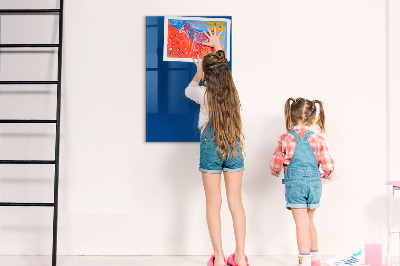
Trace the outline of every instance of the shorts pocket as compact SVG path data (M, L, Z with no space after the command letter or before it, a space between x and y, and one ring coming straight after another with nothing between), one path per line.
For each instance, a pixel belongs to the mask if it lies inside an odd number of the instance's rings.
M288 204L289 203L296 204L300 204L304 202L301 202L302 196L302 189L303 185L301 181L294 180L292 181L286 181L285 186L285 198Z
M215 146L212 139L207 139L200 142L200 152L202 153L206 153L206 154L214 151L215 150Z
M221 163L217 156L216 149L212 139L211 140L203 141L200 144L200 168L210 170L220 170L223 168L219 165L223 163Z

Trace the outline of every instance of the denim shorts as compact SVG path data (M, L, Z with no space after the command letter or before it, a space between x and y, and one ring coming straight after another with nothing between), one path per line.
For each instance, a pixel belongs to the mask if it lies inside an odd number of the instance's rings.
M307 177L303 177L303 178L287 180L285 182L285 198L287 203L286 206L289 210L292 208L310 209L314 209L319 207L322 190L322 184L321 179L307 179Z
M244 160L242 152L239 148L238 153L239 153L236 157L234 157L229 147L228 155L224 158L221 158L219 154L211 133L210 127L208 125L201 134L200 153L200 160L199 171L207 173L213 173L218 174L223 171L230 172L237 172L241 171L245 169L244 164Z

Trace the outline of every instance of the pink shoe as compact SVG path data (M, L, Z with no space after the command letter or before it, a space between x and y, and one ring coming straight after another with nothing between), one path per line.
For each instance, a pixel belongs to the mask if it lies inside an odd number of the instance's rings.
M207 266L214 266L215 255L213 253L210 259L207 263ZM227 264L226 265L227 262L224 256L224 261L226 266Z
M315 260L317 261L312 261L311 266L321 266L320 260Z
M227 265L232 266L238 266L235 262L235 260L234 262L235 253L234 253L230 255L227 260ZM247 266L249 266L248 260L247 256L245 256L245 260L247 264Z

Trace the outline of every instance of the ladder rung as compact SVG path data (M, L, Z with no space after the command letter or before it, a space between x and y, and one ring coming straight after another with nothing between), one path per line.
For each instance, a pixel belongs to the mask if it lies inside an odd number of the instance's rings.
M395 229L390 232L392 233L400 233L400 229Z
M11 202L0 202L0 206L32 206L49 207L53 207L54 205L54 203L27 203Z
M57 44L0 44L0 48L18 48L29 47L36 48L53 47L59 47L59 45Z
M44 120L26 119L0 119L0 123L55 123L58 121L56 120Z
M55 164L55 160L0 160L0 164Z
M59 13L60 11L60 9L0 9L0 14L17 14L22 13L27 14L44 13Z
M59 82L57 81L0 81L0 84L56 84Z

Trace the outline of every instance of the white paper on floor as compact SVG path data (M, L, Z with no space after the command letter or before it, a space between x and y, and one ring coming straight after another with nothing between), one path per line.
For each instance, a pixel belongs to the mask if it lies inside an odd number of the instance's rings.
M333 258L329 259L326 263L330 266L353 265L355 266L358 265L363 265L363 257L364 253L362 249L358 249L348 253L345 252Z

